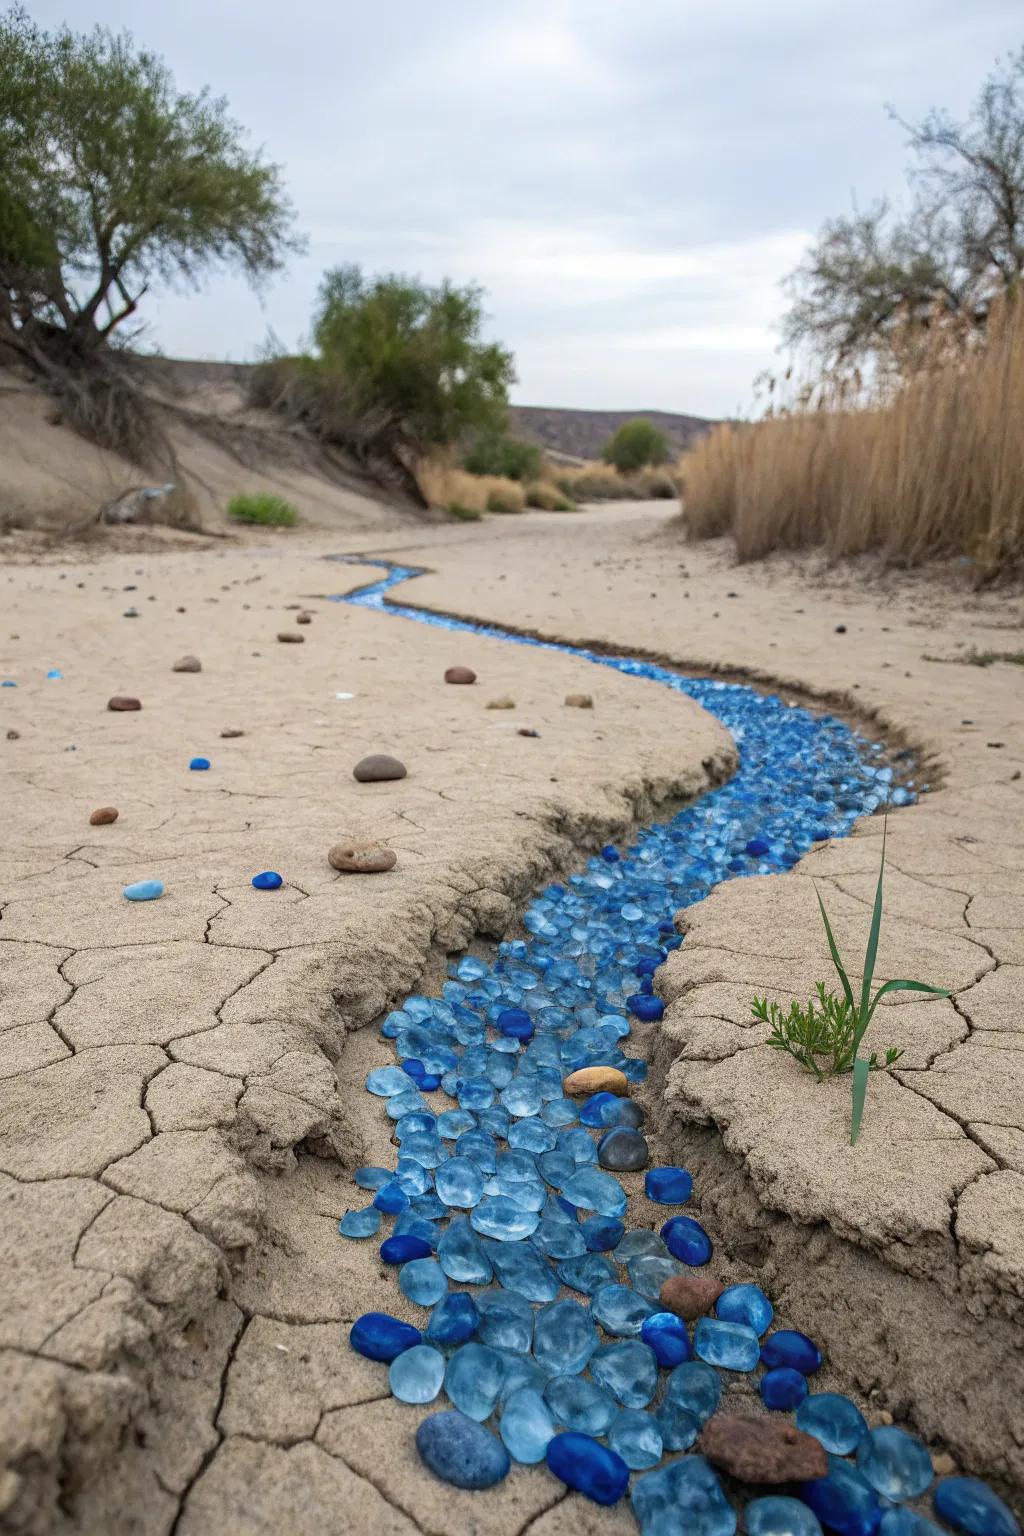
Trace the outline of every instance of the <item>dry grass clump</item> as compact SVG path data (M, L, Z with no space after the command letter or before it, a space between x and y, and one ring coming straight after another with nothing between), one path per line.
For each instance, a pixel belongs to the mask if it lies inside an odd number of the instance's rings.
M937 338L932 358L898 386L879 386L875 400L853 409L838 398L752 424L722 426L698 444L681 462L688 537L697 538L733 533L739 560L755 559L779 548L821 547L836 558L877 550L892 563L913 564L929 558L965 554L985 577L1024 562L1024 306L1013 302L991 315L986 338L951 357L947 340Z
M593 502L661 499L674 499L678 494L677 483L672 473L665 469L652 467L624 474L605 464L591 462L576 468L559 467L554 476L555 484L567 497L576 502Z
M575 510L575 503L553 484L544 480L539 480L526 486L526 505L531 508L556 512L570 512Z
M523 487L513 480L505 477L472 474L453 463L448 456L437 454L423 459L418 463L416 473L423 496L430 505L450 508L457 506L464 511L514 513L522 511L526 505Z

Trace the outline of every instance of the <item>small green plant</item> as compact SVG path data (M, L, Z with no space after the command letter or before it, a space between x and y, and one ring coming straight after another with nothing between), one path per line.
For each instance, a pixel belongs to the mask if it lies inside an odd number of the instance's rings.
M467 522L480 521L483 515L478 509L469 507L456 502L448 504L447 511L449 516L457 520Z
M605 445L602 451L602 458L621 473L628 473L645 467L664 463L669 457L668 445L665 435L644 418L635 418L622 424Z
M819 1080L853 1071L856 1013L846 998L827 991L821 981L817 985L817 1007L813 999L804 1007L795 999L786 1014L777 1003L768 1004L767 998L754 998L751 1007L755 1019L772 1026L768 1042L771 1047L786 1051ZM869 1069L892 1066L903 1053L899 1048L886 1048L884 1062L879 1062L875 1052L869 1058Z
M495 476L521 481L537 479L541 471L542 457L540 448L502 433L488 433L480 436L463 456L463 468L476 475Z
M820 893L816 893L832 959L842 985L843 1000L836 999L819 984L819 1004L822 1011L812 1020L813 1005L805 1011L795 1002L786 1016L776 1006L777 1024L770 1009L760 1012L765 1000L754 1000L755 1016L777 1027L779 1038L769 1042L788 1051L809 1066L797 1052L801 1049L813 1059L820 1052L807 1046L817 1030L826 1042L825 1052L833 1058L848 1059L848 1065L835 1070L852 1071L851 1145L855 1143L860 1131L870 1070L880 1065L876 1052L866 1059L858 1053L876 1007L884 995L900 991L918 991L948 998L948 989L913 980L899 979L886 981L871 995L882 916L887 823L883 823L881 859L862 974L860 1001L856 1003L849 975L843 964ZM886 1066L899 1057L890 1049L886 1053ZM832 1075L818 1070L816 1076Z
M249 524L280 527L292 527L298 522L298 512L293 505L276 495L261 493L257 494L235 495L228 504L228 514L234 521Z

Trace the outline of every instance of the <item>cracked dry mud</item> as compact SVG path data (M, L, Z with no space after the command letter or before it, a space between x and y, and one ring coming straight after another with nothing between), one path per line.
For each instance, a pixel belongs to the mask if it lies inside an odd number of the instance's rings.
M506 930L527 896L584 851L729 771L730 739L688 699L575 661L309 599L360 584L365 573L319 561L328 545L281 546L15 570L3 584L11 602L0 667L23 683L3 699L20 739L4 747L12 833L0 864L0 1181L4 1195L0 1529L21 1533L416 1532L449 1536L614 1536L636 1528L628 1511L597 1511L539 1470L515 1469L500 1490L473 1496L437 1484L411 1450L418 1411L389 1399L385 1371L349 1351L343 1325L373 1306L413 1315L371 1245L340 1244L335 1223L353 1201L349 1167L391 1159L387 1125L361 1089L366 1072L389 1058L369 1023L397 997L442 977L444 953ZM1005 1483L1024 1482L1024 1052L1016 982L1024 969L1020 669L925 665L920 652L1020 644L1015 600L931 598L915 583L872 603L783 567L735 569L665 533L661 507L381 535L380 551L435 567L400 598L578 641L595 639L706 666L734 665L842 693L923 748L943 789L891 822L889 903L879 968L951 984L953 1001L905 1001L879 1012L875 1040L906 1048L896 1073L873 1079L862 1139L847 1147L848 1087L817 1086L765 1046L748 1013L753 990L788 998L827 973L810 880L821 879L843 943L864 933L877 859L879 823L812 855L790 876L733 882L681 917L689 938L656 979L669 1011L641 1040L653 1066L646 1100L662 1149L688 1158L725 1273L765 1283L788 1320L815 1333L832 1355L835 1380L950 1446L965 1465ZM380 878L335 875L325 851L341 834L379 837L399 852L398 869ZM398 784L355 785L350 766L372 749L401 755L411 774ZM297 602L315 612L303 648L275 643ZM160 877L168 893L153 904L124 903L123 884ZM477 688L444 688L443 669L459 662L479 672ZM138 715L107 714L106 697L125 690L144 700ZM278 893L252 891L250 875L271 866L286 876ZM102 802L121 807L114 826L89 828L88 812ZM202 674L171 674L184 650L203 656ZM563 708L566 693L593 693L593 713ZM485 701L506 692L519 707L497 718ZM186 771L194 752L213 758L211 774ZM654 1217L630 1192L633 1220Z

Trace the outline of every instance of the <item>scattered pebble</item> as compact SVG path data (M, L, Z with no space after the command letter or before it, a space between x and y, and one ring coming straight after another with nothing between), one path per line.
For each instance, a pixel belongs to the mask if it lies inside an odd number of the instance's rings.
M242 729L234 728L226 728L221 730L220 735L222 739L230 739L242 737L246 734Z
M515 700L506 695L487 701L486 709L501 710L508 710L516 708Z
M714 1465L745 1483L772 1484L826 1477L829 1469L828 1455L818 1440L787 1422L781 1422L765 1417L757 1419L718 1413L706 1424L696 1447Z
M198 756L192 758L189 763L189 769L192 771L205 771L210 769L211 763L208 758Z
M709 1313L726 1286L712 1276L684 1275L671 1276L660 1288L659 1301L662 1307L687 1321L692 1321Z
M304 636L293 631L284 631L278 633L277 638L280 643L300 644L304 643Z
M539 738L540 734L537 730L526 727L521 727L517 729L517 734L520 736L530 738Z
M6 738L8 741L12 741L20 739L20 733L16 730L12 728L7 731Z
M90 825L95 826L112 824L118 819L119 811L114 807L106 806L98 808L92 812L89 818Z
M155 899L163 895L165 886L161 880L144 880L128 885L122 889L124 897L131 901L147 901Z
M444 681L448 684L459 684L466 685L475 683L477 679L476 673L470 668L463 666L455 666L447 669L444 674Z
M625 1074L617 1068L606 1066L594 1066L579 1069L569 1074L563 1081L563 1092L566 1097L587 1097L599 1092L607 1092L620 1096L628 1096L630 1089L629 1081Z
M283 877L276 871L267 870L259 873L252 877L251 885L258 890L275 890L281 887L283 883Z
M431 1471L442 1480L460 1488L477 1490L491 1487L505 1478L511 1465L509 1454L504 1445L481 1424L456 1409L430 1415L421 1422L416 1433L416 1444L420 1457Z
M303 626L308 625L312 622L312 615L304 612L298 614L296 618L296 623Z
M583 693L572 693L565 696L564 703L565 706L581 709L593 709L593 699L591 695Z
M335 870L353 873L373 873L386 872L397 864L397 854L391 849L377 843L366 841L350 841L337 843L328 851L328 861Z
M840 624L835 627L835 633L839 634L843 634L847 633L845 624Z
M136 711L142 708L141 701L136 697L116 695L109 699L107 707L109 711L121 712Z
M359 761L353 769L353 778L362 783L396 780L404 778L408 772L405 765L395 757L385 754L370 754Z
M134 607L130 607L129 609L125 610L123 616L127 618L133 618L138 617L138 610Z
M173 663L172 671L183 673L199 673L202 669L201 661L196 657L192 655L185 655Z

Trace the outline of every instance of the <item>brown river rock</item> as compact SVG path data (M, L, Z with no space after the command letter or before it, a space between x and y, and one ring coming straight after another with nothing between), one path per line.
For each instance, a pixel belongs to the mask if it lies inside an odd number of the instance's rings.
M706 1425L697 1443L697 1450L717 1467L744 1483L775 1484L814 1479L828 1475L828 1460L825 1450L818 1440L789 1423L767 1418L750 1419L737 1415L717 1414Z
M567 1076L563 1082L563 1092L568 1097L588 1096L600 1092L608 1092L620 1096L628 1096L630 1088L629 1080L621 1070L607 1066L595 1066L578 1069Z
M362 783L403 779L407 773L405 765L395 757L385 754L371 754L359 761L353 769L353 778Z
M193 655L185 655L173 663L172 671L182 673L198 673L202 671L201 661Z
M709 1312L726 1287L714 1277L683 1274L669 1277L661 1287L659 1299L663 1308L674 1313L687 1321L693 1321Z
M139 699L129 696L114 696L109 699L107 706L108 710L118 712L136 711L141 709L142 705Z
M593 709L593 699L591 695L580 693L572 693L565 696L564 703L566 707L573 707L581 709Z
M470 668L463 666L456 666L446 669L443 680L448 684L459 684L468 685L476 682L476 673Z
M282 643L300 644L304 643L305 637L294 631L283 631L278 633L277 640Z
M95 826L111 824L117 820L119 813L117 808L107 806L98 808L92 812L89 818L90 825Z
M506 695L493 699L489 700L485 707L490 710L510 710L516 708L516 702L511 696Z
M377 843L365 841L343 841L331 847L328 854L329 863L339 871L353 873L376 873L385 872L393 868L397 862L397 855L393 850Z

